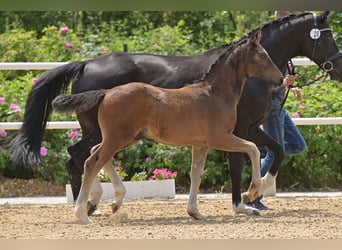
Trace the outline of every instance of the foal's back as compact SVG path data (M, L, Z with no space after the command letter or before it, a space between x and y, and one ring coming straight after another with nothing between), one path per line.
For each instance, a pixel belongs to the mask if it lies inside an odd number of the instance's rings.
M139 139L143 138L150 139L163 143L171 145L182 145L201 144L205 145L205 138L208 131L208 119L213 115L216 99L212 98L212 91L211 86L203 82L187 86L180 89L165 89L138 82L134 82L105 91L106 95L100 105L99 110L99 123L104 137L126 136Z

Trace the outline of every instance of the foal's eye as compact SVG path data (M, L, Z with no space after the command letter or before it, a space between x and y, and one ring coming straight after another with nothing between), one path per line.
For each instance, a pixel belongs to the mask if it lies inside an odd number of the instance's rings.
M267 58L265 54L260 54L260 58L264 60Z

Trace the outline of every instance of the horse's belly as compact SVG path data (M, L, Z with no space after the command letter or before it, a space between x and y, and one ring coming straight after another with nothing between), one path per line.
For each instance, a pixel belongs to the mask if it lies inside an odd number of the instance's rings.
M205 135L204 137L205 131L201 132L197 132L196 129L191 131L186 128L180 128L177 126L173 127L167 127L151 128L147 129L143 136L148 139L149 139L165 144L175 146L186 146L190 145L205 146L207 145L207 141Z

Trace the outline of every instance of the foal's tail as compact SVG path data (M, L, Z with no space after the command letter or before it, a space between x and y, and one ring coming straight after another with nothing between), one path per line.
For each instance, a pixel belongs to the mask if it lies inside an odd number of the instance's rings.
M105 90L95 90L93 91L89 91L81 93L69 95L61 95L57 97L53 100L52 105L53 110L57 112L64 113L81 112L86 111L98 105L103 99L105 95Z
M80 74L82 74L86 61L80 61L78 62L72 62L67 64L50 70L44 73L33 87L28 96L22 126L17 136L9 143L9 152L11 160L17 165L28 166L36 165L40 163L40 149L43 136L47 122L52 110L51 105L52 100L61 93L65 93L72 79L76 78Z

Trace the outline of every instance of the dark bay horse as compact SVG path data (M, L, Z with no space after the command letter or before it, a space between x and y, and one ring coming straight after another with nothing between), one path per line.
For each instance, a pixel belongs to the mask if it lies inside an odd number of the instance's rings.
M115 196L115 202L112 208L114 213L121 205L126 191L111 163L112 156L136 143L141 139L147 139L168 145L183 146L192 145L194 153L192 159L190 196L187 213L196 219L203 218L192 198L197 196L203 171L202 163L198 165L198 157L195 152L210 148L232 152L242 152L248 154L252 163L252 179L249 190L245 193L251 201L260 195L259 190L262 185L260 170L260 153L255 144L235 136L233 132L236 121L237 106L246 81L248 77L257 77L273 87L281 86L283 79L283 75L260 44L261 32L255 31L250 38L228 46L225 53L221 55L213 65L211 69L199 83L190 85L177 89L166 89L139 82L130 83L107 90L96 90L70 95L58 96L52 103L54 110L61 112L82 112L98 106L98 119L102 137L101 143L94 147L89 158L85 161L84 170L84 176L79 196L75 206L75 213L82 223L90 223L88 215L88 202L90 191L99 172L103 166L112 179ZM258 213L256 209L248 207L241 203L238 207L234 207L234 211L243 212L249 214Z
M113 53L96 59L71 63L48 71L40 77L38 82L33 88L29 94L25 110L23 125L16 138L12 141L10 149L11 159L16 163L22 165L32 165L40 162L40 148L44 130L51 111L51 101L57 96L66 90L73 78L72 93L78 93L90 90L110 88L119 85L135 81L148 83L166 88L179 88L185 84L198 81L210 68L220 55L226 51L226 45L222 45L195 56L183 56L179 57L142 54ZM306 56L313 60L321 68L329 73L331 79L342 81L342 59L327 20L329 12L325 11L318 15L307 13L292 15L276 20L271 21L261 26L263 35L261 43L276 64L281 70L285 69L288 61L292 58L298 56ZM238 136L252 141L261 147L267 147L274 152L275 158L270 173L274 177L279 169L284 156L282 148L263 132L259 127L269 112L271 104L271 88L256 78L251 78L247 81L238 106L236 127L234 133ZM74 197L77 198L81 184L84 162L89 155L90 148L101 142L101 136L97 120L97 107L90 110L76 113L82 129L82 140L67 149L72 158L67 162ZM242 153L231 153L229 157L230 167L230 173L232 180L232 199L234 204L239 204L241 197L240 183L242 170L246 160ZM320 36L314 39L309 36L313 29L319 30ZM204 164L207 152L203 149L203 163Z

